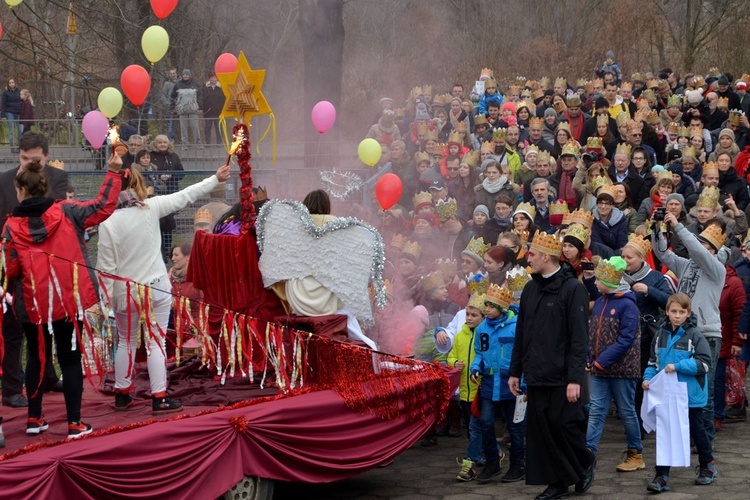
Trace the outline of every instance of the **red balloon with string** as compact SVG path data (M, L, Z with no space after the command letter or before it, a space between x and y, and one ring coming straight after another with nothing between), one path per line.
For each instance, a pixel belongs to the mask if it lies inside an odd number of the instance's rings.
M151 84L151 79L147 71L142 66L136 65L130 65L124 69L121 75L121 87L124 93L134 106L140 106L145 100L150 90Z
M388 210L398 202L403 192L403 185L401 179L396 175L392 173L387 173L378 180L375 185L375 193L378 201L383 210Z
M163 19L170 15L174 10L178 4L178 0L151 0L150 2L152 9L154 13L158 19Z

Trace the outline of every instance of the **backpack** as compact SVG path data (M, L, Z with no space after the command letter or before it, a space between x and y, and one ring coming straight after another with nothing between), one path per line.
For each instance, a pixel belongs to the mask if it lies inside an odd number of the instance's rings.
M197 113L198 109L199 109L197 99L197 89L191 88L186 88L177 90L177 96L175 104L175 111L178 115L185 114Z

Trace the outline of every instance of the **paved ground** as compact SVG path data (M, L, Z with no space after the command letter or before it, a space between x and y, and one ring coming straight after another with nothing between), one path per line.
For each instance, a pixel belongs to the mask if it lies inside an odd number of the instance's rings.
M358 477L327 485L276 484L274 499L300 498L313 499L349 498L353 499L466 500L481 500L495 498L533 498L545 488L521 483L503 484L498 481L483 485L475 482L463 483L454 480L459 469L454 459L463 455L467 442L467 438L441 438L438 446L431 448L414 447L401 455L388 467L374 470ZM694 469L673 469L670 478L671 492L662 494L660 498L684 500L704 498L725 500L750 498L750 422L726 425L717 435L715 446L715 459L719 475L714 484L709 486L694 486ZM645 488L652 478L655 453L655 438L651 434L644 442L644 455L647 467L644 471L621 473L614 471L625 448L624 434L617 418L609 418L601 444L595 481L586 497L592 499L636 499L650 496ZM503 462L503 474L507 468L507 462ZM693 461L697 466L697 456L693 454Z

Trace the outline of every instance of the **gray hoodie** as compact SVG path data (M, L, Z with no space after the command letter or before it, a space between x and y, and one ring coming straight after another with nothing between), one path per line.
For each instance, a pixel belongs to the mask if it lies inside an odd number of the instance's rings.
M690 259L680 257L670 250L661 251L668 247L664 235L660 233L656 242L652 236L653 249L658 259L674 272L678 279L678 291L684 293L692 299L692 309L697 318L699 331L707 338L721 338L721 322L719 310L719 302L726 275L726 269L716 256L706 250L696 236L689 231L683 224L677 224L675 231L687 249Z

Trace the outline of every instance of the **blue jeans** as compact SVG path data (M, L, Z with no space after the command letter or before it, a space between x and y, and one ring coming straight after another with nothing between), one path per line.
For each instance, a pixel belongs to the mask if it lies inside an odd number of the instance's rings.
M8 124L8 138L10 147L14 148L16 144L15 139L16 132L20 141L22 133L23 128L19 121L20 117L19 114L14 113L6 112L6 116Z
M587 432L587 446L597 453L611 399L614 398L617 406L619 416L625 430L627 446L628 449L635 449L638 453L642 453L640 426L635 407L635 394L637 379L631 379L607 377L603 377L592 374L590 380L591 401Z
M497 444L494 424L496 408L498 408L502 411L506 421L507 428L511 438L510 457L511 462L523 462L525 450L524 444L525 426L525 420L518 423L513 423L513 416L515 409L515 399L493 402L491 399L481 398L482 405L480 418L482 437L482 445L487 463L491 463L491 457L499 457L499 449Z
M708 396L707 404L703 409L703 420L706 433L710 441L713 442L715 435L715 431L713 423L714 413L714 390L715 378L721 344L721 337L711 337L706 339L709 345L711 353L711 362L707 372Z
M460 401L462 419L468 430L469 443L467 448L466 457L476 463L482 459L482 432L480 419L475 417L471 413L471 401Z
M695 444L698 453L700 466L704 466L713 461L712 448L711 443L706 434L703 425L703 409L699 408L689 408L689 418L690 436ZM662 466L656 465L656 474L668 477L670 468L669 466Z
M726 370L727 358L723 358L718 360L715 372L714 389L714 418L717 419L724 420L726 413Z

